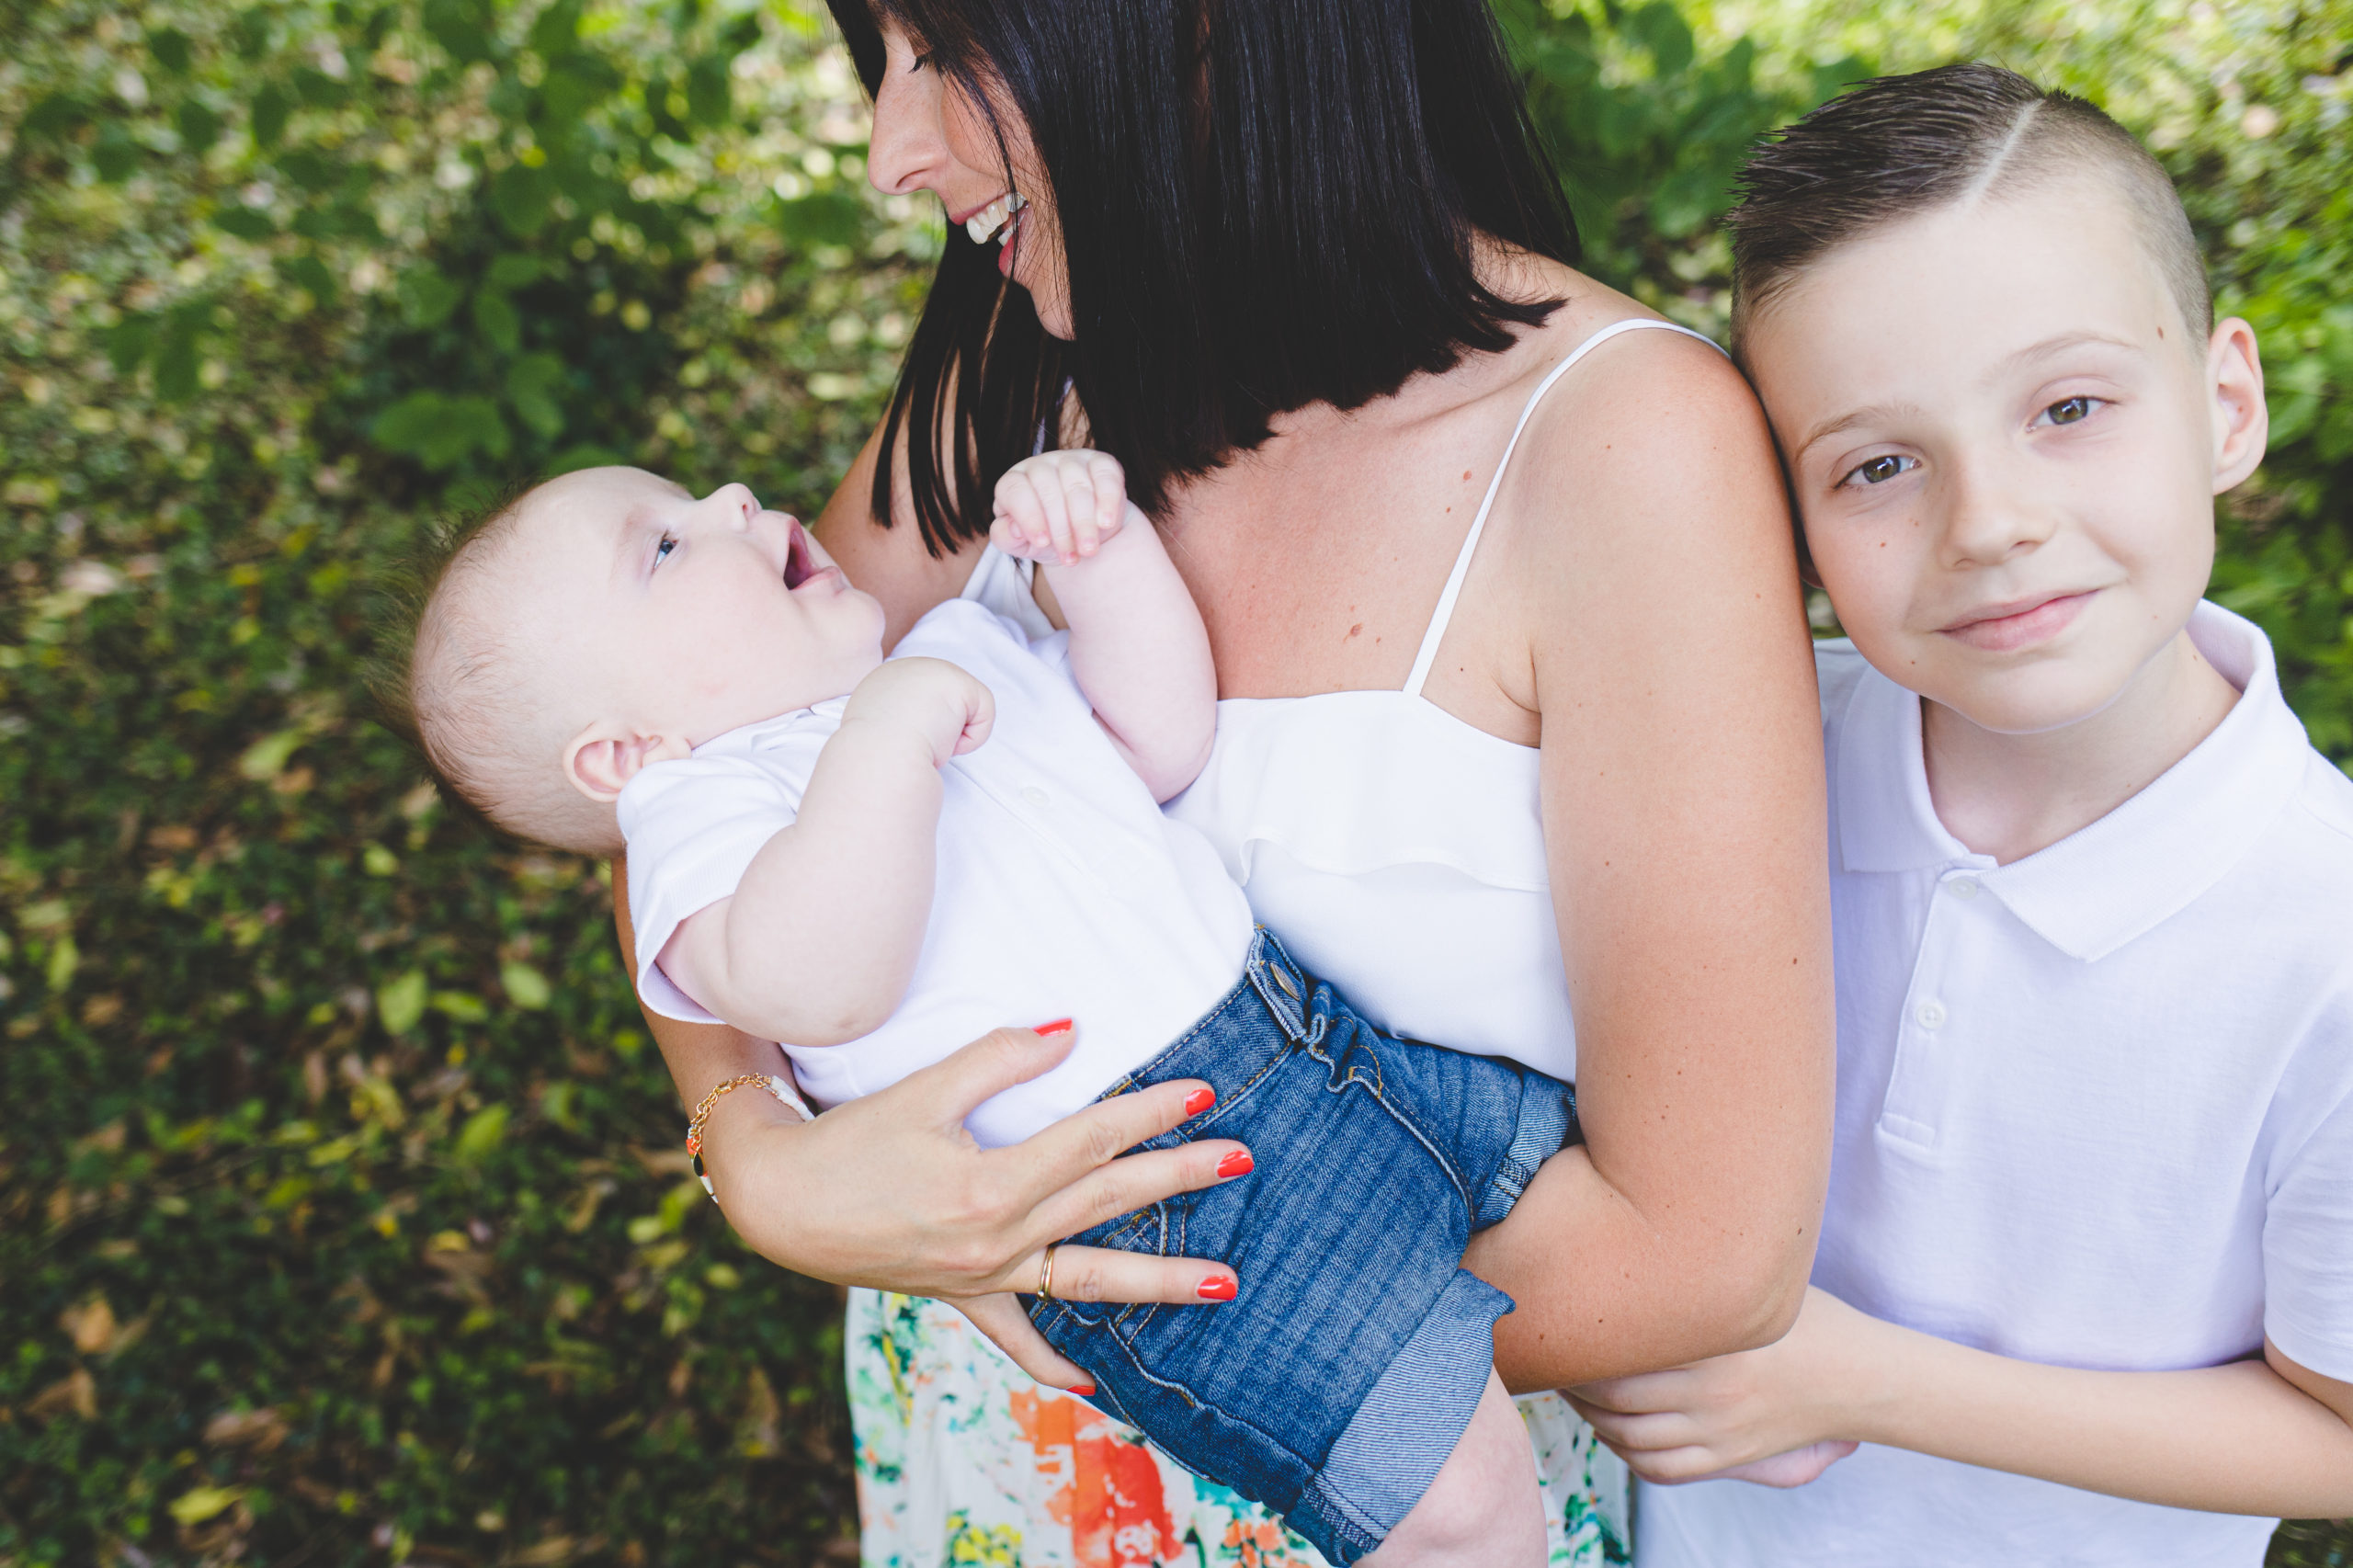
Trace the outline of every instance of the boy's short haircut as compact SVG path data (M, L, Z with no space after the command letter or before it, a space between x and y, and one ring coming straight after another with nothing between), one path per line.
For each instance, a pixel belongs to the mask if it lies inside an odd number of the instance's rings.
M2193 336L2190 352L2200 350L2213 321L2202 257L2177 192L2163 168L2138 141L2095 105L2067 93L2045 90L2001 66L1971 62L1870 81L1815 109L1753 153L1736 184L1740 200L1728 216L1734 262L1733 338L1737 352L1752 322L1824 253L1883 225L1945 206L2079 172L2096 171L2113 182Z

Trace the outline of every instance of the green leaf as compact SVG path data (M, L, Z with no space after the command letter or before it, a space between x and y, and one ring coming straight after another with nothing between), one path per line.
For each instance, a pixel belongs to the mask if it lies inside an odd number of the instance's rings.
M454 62L462 64L489 60L493 55L488 8L472 0L426 0L423 12L424 24Z
M502 1104L492 1103L474 1112L462 1126L453 1144L453 1154L464 1165L479 1165L496 1150L504 1139L509 1119L508 1108Z
M176 123L184 150L193 154L201 154L217 142L222 128L222 120L220 115L200 100L192 97L182 101L176 113Z
M129 374L143 362L153 348L156 335L155 324L152 318L128 314L106 333L105 339L108 356L118 374Z
M275 84L265 85L256 95L251 105L251 134L257 148L273 145L282 137L293 106L290 98Z
M312 108L330 109L341 107L350 99L351 92L347 85L313 67L303 66L294 72L295 90L301 102Z
M1677 76L1691 65L1696 45L1690 28L1671 0L1654 0L1628 16L1625 28L1653 58L1657 75L1662 78Z
M153 365L157 395L165 403L180 403L192 399L199 389L200 358L197 333L190 327L177 323L165 334Z
M722 124L731 117L732 98L728 60L721 56L706 55L689 63L685 85L690 119L705 127Z
M102 125L91 151L92 165L101 180L110 183L118 183L128 178L136 169L142 150L120 121L108 120Z
M411 328L426 329L437 327L448 319L463 297L460 287L429 267L419 267L403 276L396 290L404 320Z
M549 1006L552 998L552 989L549 981L539 970L519 961L510 961L503 965L500 972L502 987L515 1006L527 1010L540 1010Z
M491 1009L482 998L470 993L449 990L434 992L428 1000L432 1009L460 1023L475 1024L486 1022L491 1016Z
M805 244L847 245L855 243L861 233L865 208L856 198L842 190L828 190L777 203L778 224L788 240Z
M503 353L514 353L519 347L521 324L519 314L505 294L494 289L483 289L476 291L472 312L475 327L485 339Z
M239 15L233 29L236 49L242 58L250 61L258 59L269 50L273 29L272 8L268 4L255 5Z
M498 171L491 182L491 200L503 223L517 238L529 238L547 221L552 193L544 172L516 162Z
M335 278L324 263L315 253L305 253L282 263L282 268L288 278L306 290L321 304L331 304L338 294Z
M547 269L546 265L537 256L522 253L508 253L496 256L489 267L487 276L493 285L504 290L525 286L541 277Z
M17 129L18 136L25 140L61 138L71 135L92 118L91 110L82 100L67 92L55 92L40 99L24 117Z
M242 206L218 208L210 219L214 226L236 237L249 241L261 241L272 237L277 232L276 225L267 213Z
M68 989L79 965L78 948L71 933L65 932L55 937L45 966L44 976L48 988L52 994L61 994Z
M336 163L311 149L299 149L281 155L276 161L278 168L301 188L314 194L333 189L342 179L342 169Z
M306 737L307 732L299 725L276 732L251 744L241 755L236 766L238 773L248 781L264 782L276 778L283 770L288 760Z
M554 393L566 372L563 359L551 353L536 353L517 358L506 373L505 389L508 403L526 426L544 438L552 439L562 433L566 419Z
M427 994L427 981L422 971L410 971L378 989L375 996L378 1017L387 1032L395 1036L406 1034L421 1021L426 1008Z
M529 47L551 63L560 56L569 51L578 36L582 6L579 0L557 0L556 4L550 5L535 18L528 35Z
M150 30L147 36L149 49L156 62L166 71L175 75L185 75L191 66L191 46L188 35L176 28L165 27Z
M207 1484L197 1486L175 1500L168 1506L168 1512L176 1522L185 1527L194 1527L214 1517L234 1505L246 1494L246 1487L217 1487Z

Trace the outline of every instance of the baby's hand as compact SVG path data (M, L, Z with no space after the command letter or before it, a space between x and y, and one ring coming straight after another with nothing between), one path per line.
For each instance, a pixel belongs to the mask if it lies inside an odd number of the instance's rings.
M1099 451L1077 449L1045 452L1017 463L1002 477L995 490L992 541L1001 551L1017 558L1068 566L1094 554L1102 543L1118 533L1133 509L1125 499L1123 471L1116 459Z
M886 661L859 682L844 712L845 730L854 723L894 723L911 730L926 743L934 767L978 747L987 739L994 722L994 698L987 687L959 665L938 658L913 656Z

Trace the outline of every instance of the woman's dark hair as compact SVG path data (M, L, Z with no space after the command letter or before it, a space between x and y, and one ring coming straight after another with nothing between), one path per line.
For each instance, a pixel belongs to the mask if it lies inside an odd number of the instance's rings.
M1734 262L1733 337L1737 349L1753 321L1827 252L1889 223L1938 208L2087 172L2109 180L2127 204L2142 243L2174 296L2199 353L2211 326L2211 298L2195 237L2169 176L2137 140L2090 102L2063 92L2044 90L2013 72L1985 63L1963 63L1870 81L1806 115L1753 153L1737 180L1738 202L1728 216Z
M1064 244L1074 336L1065 343L1042 331L1026 291L999 278L995 253L953 226L884 424L886 454L904 441L912 503L927 548L938 554L986 531L995 481L1052 430L1066 385L1083 406L1092 444L1121 459L1133 497L1150 512L1179 483L1267 439L1272 416L1320 401L1350 410L1394 391L1414 372L1446 370L1469 350L1499 351L1561 302L1506 301L1479 281L1482 236L1571 264L1580 250L1557 176L1534 133L1487 0L828 0L870 93L881 83L883 21L902 29L983 115L1003 103L1024 121L1050 191ZM877 471L872 507L887 525L898 473L887 460Z

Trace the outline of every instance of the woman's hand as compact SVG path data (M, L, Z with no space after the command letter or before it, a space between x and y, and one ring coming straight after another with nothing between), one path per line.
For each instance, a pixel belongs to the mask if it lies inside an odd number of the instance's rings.
M1085 1385L1087 1377L1047 1347L1007 1293L1038 1290L1047 1244L1140 1207L1245 1175L1219 1173L1242 1145L1211 1140L1120 1158L1120 1153L1207 1110L1211 1090L1199 1081L1170 1081L1087 1108L1013 1147L983 1151L964 1129L964 1118L985 1098L1056 1066L1076 1040L1067 1025L1055 1034L1002 1028L888 1088L803 1122L767 1096L733 1094L722 1100L704 1129L704 1164L730 1222L753 1248L778 1264L830 1281L939 1298L957 1305L1032 1376L1059 1387ZM1198 1304L1232 1296L1233 1271L1220 1264L1064 1245L1056 1250L1051 1287L1057 1299Z
M1565 1396L1639 1476L1654 1483L1675 1484L1703 1479L1735 1478L1782 1487L1803 1484L1854 1450L1857 1408L1867 1381L1864 1371L1879 1323L1819 1289L1809 1288L1790 1333L1769 1346L1660 1372L1608 1380L1564 1391Z

